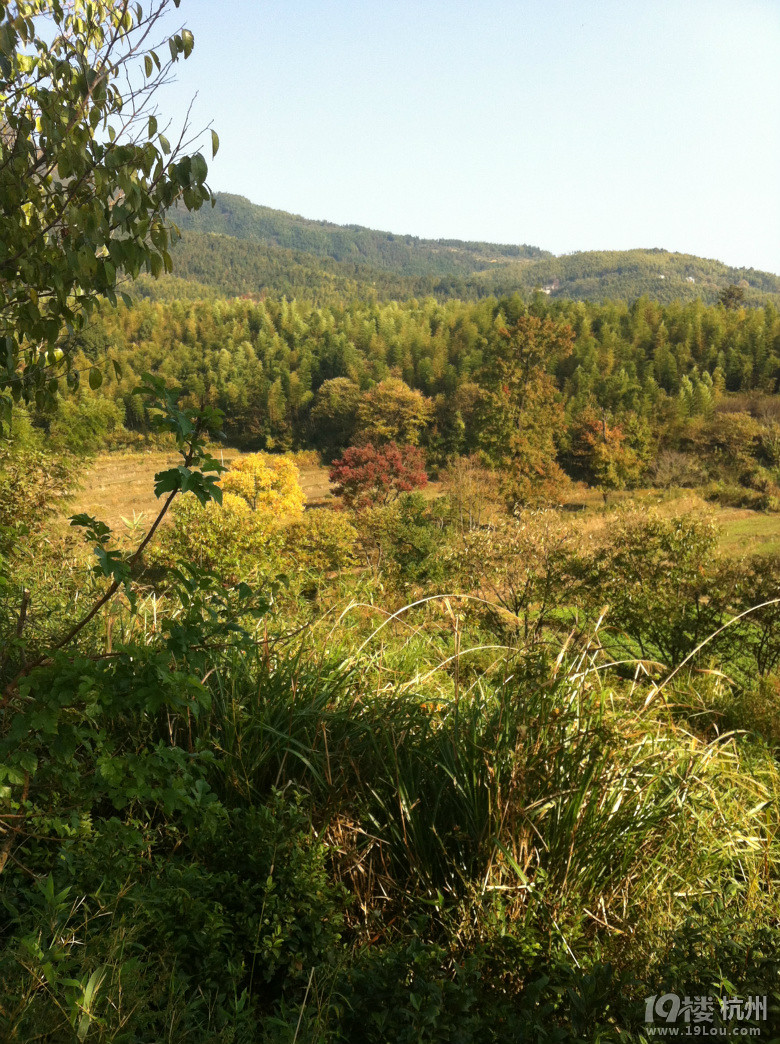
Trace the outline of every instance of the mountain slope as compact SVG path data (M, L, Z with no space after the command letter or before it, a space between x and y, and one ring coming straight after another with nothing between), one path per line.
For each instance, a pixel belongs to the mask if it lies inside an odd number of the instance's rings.
M434 280L417 280L389 271L383 271L255 241L235 238L224 234L184 231L181 238L172 248L175 274L156 281L143 277L138 288L142 295L163 298L204 296L197 291L198 286L223 296L259 296L265 293L303 298L317 304L333 304L345 299L404 299L434 293Z
M203 232L215 232L241 239L253 240L343 262L355 263L405 276L436 276L468 273L487 268L496 263L552 257L549 253L527 245L517 246L449 240L431 240L373 230L356 225L340 226L323 221L315 221L254 204L243 197L225 193L217 193L215 208L205 207L196 212L178 211L172 215L179 228Z
M780 305L780 277L753 269L733 268L713 260L656 249L584 252L557 257L534 247L444 240L436 241L307 219L253 204L241 196L218 193L216 206L193 213L175 211L172 216L184 234L173 250L176 276L192 285L189 289L180 283L144 281L139 290L156 297L181 293L196 297L198 285L227 296L271 294L304 297L320 304L358 297L405 298L426 296L474 298L540 290L555 297L591 300L632 300L644 295L660 302L700 299L716 303L719 291L731 284L742 285L748 305L772 301Z

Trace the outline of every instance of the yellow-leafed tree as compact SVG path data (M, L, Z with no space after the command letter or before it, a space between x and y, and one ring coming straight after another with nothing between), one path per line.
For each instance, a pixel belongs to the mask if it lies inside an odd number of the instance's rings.
M299 482L299 470L295 463L287 457L258 453L238 459L223 477L221 482L222 490L242 497L253 511L271 511L280 521L293 519L303 513L305 498Z

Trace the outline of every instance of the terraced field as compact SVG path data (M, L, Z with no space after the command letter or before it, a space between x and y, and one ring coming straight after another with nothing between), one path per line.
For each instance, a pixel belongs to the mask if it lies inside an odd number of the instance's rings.
M705 501L693 491L685 490L670 494L648 489L612 496L606 510L599 491L582 487L575 490L563 507L566 512L575 516L585 532L594 532L609 524L610 511L617 505L631 502L649 507L657 507L665 513L692 511L712 517L721 528L721 550L726 554L736 556L754 553L780 553L780 515L720 506ZM149 520L158 508L153 489L155 473L178 462L174 454L157 450L145 451L105 453L99 456L87 470L81 488L67 507L67 513L86 512L103 520L117 530L140 515ZM303 462L300 466L301 482L309 506L324 506L332 500L332 490L325 465ZM241 451L225 448L213 451L226 465L242 455ZM441 488L438 483L431 483L427 491L428 495L437 496Z

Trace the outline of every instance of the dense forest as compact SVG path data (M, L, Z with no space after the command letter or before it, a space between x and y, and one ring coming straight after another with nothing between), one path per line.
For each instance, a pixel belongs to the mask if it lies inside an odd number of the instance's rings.
M609 489L651 484L707 485L712 495L736 503L769 505L776 502L777 389L780 378L780 313L771 305L761 308L706 306L700 302L664 306L642 298L630 305L558 301L537 295L529 304L516 297L473 302L422 300L317 307L283 299L146 302L106 309L66 345L77 371L99 366L106 377L98 394L87 388L62 402L52 419L40 419L71 447L129 444L150 432L149 418L134 391L144 371L159 374L183 390L191 403L205 402L223 411L227 442L244 449L319 449L329 458L360 437L360 409L393 415L390 438L421 443L431 467L440 468L456 457L482 451L499 464L503 457L484 415L495 407L496 362L520 363L506 347L506 331L521 327L526 344L540 343L533 373L550 378L548 428L537 441L551 440L550 451L568 475ZM411 428L398 418L407 406L417 417ZM530 405L520 419L525 426L536 424Z

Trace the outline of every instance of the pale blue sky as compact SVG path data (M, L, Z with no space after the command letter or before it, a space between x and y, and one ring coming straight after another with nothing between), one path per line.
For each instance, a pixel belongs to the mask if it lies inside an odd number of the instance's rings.
M178 119L194 92L193 124L213 122L222 143L209 177L213 189L243 194L253 201L315 218L425 236L530 243L556 252L657 246L780 273L780 0L472 0L465 2L382 0L183 0L176 16L195 33L195 50L159 103Z

